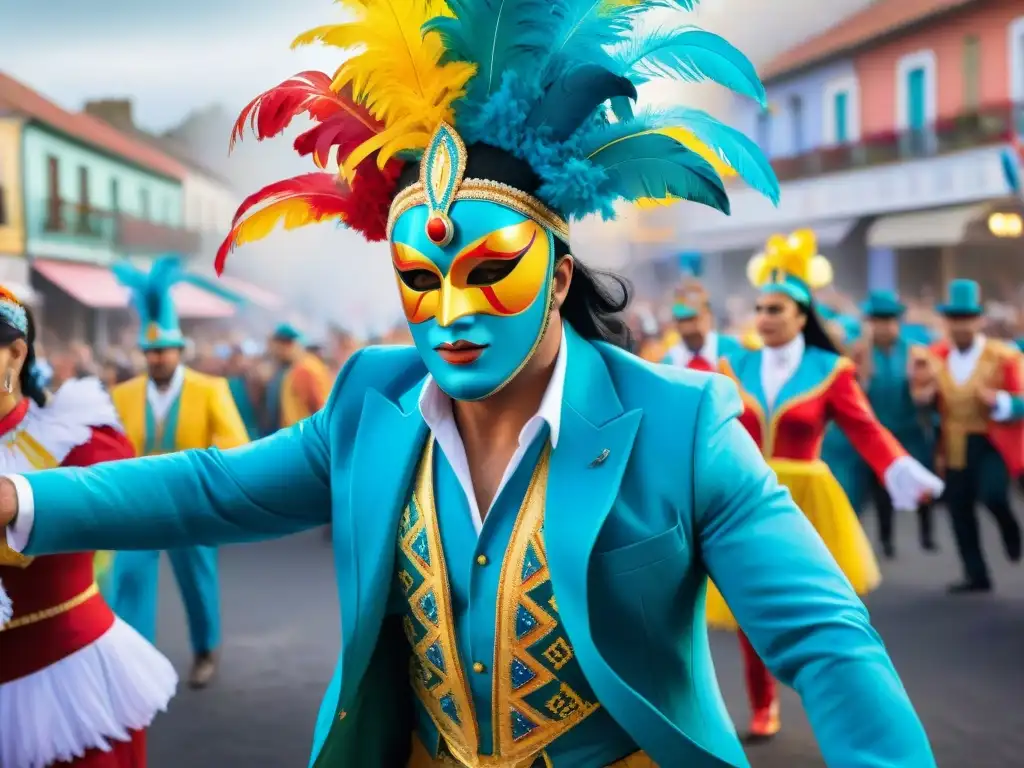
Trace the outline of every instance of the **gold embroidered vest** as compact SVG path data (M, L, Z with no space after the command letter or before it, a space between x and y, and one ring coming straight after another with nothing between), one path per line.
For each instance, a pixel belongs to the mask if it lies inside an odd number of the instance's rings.
M408 606L402 621L412 650L411 677L412 689L441 735L442 752L436 759L418 742L409 767L460 766L467 768L530 768L552 764L544 751L599 709L561 625L549 575L543 530L550 447L543 449L517 515L501 568L497 597L491 721L493 754L481 756L479 725L472 694L457 643L456 622L434 494L434 442L430 440L419 463L412 495L401 517L396 568L398 584ZM636 754L614 765L653 766L648 759Z
M998 346L987 340L984 348L970 377L962 384L957 384L950 372L948 362L940 367L938 378L942 407L942 430L946 464L949 469L957 470L966 468L967 438L971 435L983 435L987 433L990 421L990 410L978 398L977 393L980 386L999 389L1002 358Z

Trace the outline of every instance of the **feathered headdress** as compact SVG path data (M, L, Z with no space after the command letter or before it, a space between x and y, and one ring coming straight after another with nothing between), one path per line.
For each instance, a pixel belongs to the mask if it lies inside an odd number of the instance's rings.
M763 252L754 256L748 264L747 274L751 283L763 291L785 293L803 305L811 302L814 291L825 287L832 282L833 274L831 265L826 258L818 254L816 237L813 231L805 229L794 232L788 236L777 234L770 237Z
M779 191L774 172L756 145L741 133L694 109L634 108L637 86L658 79L717 82L764 104L764 90L748 58L718 36L677 22L641 33L638 22L645 11L659 6L689 12L699 0L339 0L350 20L313 29L296 39L294 46L320 42L353 53L333 75L305 71L255 98L241 113L232 134L232 144L250 127L260 140L278 135L299 115L307 115L316 125L295 139L295 149L322 169L335 160L339 173L315 172L270 185L244 201L216 258L219 271L233 247L262 238L281 223L287 230L320 221L336 220L372 240L384 240L396 216L413 205L428 204L443 224L448 206L458 199L496 199L543 223L564 240L569 236L567 222L596 212L611 218L615 201L692 200L728 212L729 200L721 177L736 174L777 203ZM417 179L396 198L400 180Z
M171 295L171 290L176 283L192 280L182 268L178 256L165 256L155 260L148 274L127 262L119 262L111 267L117 279L131 292L131 302L140 319L140 346L144 349L154 349L184 346L185 342Z

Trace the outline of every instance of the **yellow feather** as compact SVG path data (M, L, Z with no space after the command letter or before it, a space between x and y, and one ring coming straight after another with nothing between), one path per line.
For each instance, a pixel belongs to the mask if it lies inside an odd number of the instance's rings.
M243 221L236 225L233 235L235 247L258 241L268 236L279 224L283 224L284 230L293 230L310 224L341 219L340 214L316 218L308 205L301 200L289 199L273 203L247 216Z
M376 151L381 166L400 151L424 149L441 122L453 122L453 102L464 95L466 86L475 73L475 65L463 62L440 63L445 51L440 35L432 32L424 35L421 28L430 18L452 14L443 0L341 0L341 4L355 19L350 22L316 28L298 37L293 46L317 42L348 49L355 48L359 51L340 66L331 87L337 90L349 85L355 98L385 125L385 130L341 160L340 173L350 179L357 165Z
M662 129L656 132L674 139L679 143L694 152L711 165L714 169L723 179L737 176L737 172L722 158L718 152L701 140L689 130L679 127L670 127Z
M817 290L830 284L833 279L833 271L830 262L824 257L817 253L816 236L812 230L802 229L794 232L788 236L777 234L768 239L763 253L757 254L748 264L747 275L753 285L760 287L769 281L776 271L799 278L813 289Z

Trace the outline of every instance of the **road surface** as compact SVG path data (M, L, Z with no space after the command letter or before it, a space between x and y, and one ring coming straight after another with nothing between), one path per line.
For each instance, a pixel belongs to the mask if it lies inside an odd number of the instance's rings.
M220 676L212 688L198 693L183 688L168 711L150 731L150 768L301 768L305 766L318 703L331 674L339 643L337 599L329 548L318 532L271 543L225 548L222 552L225 645ZM941 552L930 556L915 550L905 518L898 560L883 565L886 581L867 603L928 730L941 768L1012 768L1024 765L1024 569L1003 563L994 535L987 538L998 591L992 596L947 598L943 586L959 574L952 544L942 525ZM783 700L784 731L773 743L749 749L753 768L821 768L823 761L797 698L787 690ZM188 671L189 653L180 600L165 562L162 578L160 645L185 677ZM735 638L718 634L713 638L716 665L728 705L741 726L747 721Z

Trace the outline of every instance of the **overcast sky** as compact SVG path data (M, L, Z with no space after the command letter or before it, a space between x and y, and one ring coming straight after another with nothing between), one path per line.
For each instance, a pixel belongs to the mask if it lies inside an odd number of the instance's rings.
M337 50L314 48L291 51L288 46L297 32L339 18L338 5L326 0L23 0L0 0L0 69L72 110L91 98L131 96L139 124L151 129L164 129L178 123L191 109L221 103L233 114L253 95L298 71L311 68L332 71L339 62ZM234 256L259 267L265 280L278 280L285 264L293 287L317 275L317 301L340 305L337 315L380 315L379 323L397 308L387 259L379 246L367 246L324 225L307 234L275 235L249 258L244 250ZM871 1L867 0L706 0L687 20L723 34L760 63ZM290 156L286 139L275 146L245 147L236 159L247 184L260 184L310 169ZM720 91L689 85L646 95L660 101L682 99L720 113L727 103ZM595 259L612 265L624 250L614 246L617 229L580 228L581 240L606 244Z

